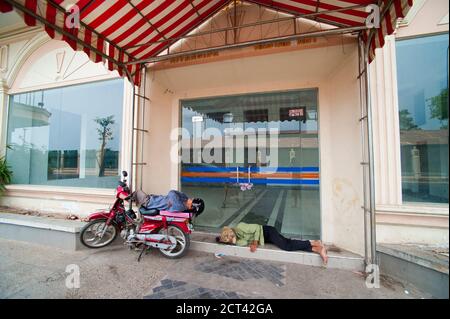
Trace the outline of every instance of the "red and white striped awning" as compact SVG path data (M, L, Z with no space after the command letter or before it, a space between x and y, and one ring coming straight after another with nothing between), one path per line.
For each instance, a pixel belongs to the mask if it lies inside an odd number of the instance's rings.
M109 69L118 71L120 75L131 76L135 84L140 84L140 64L125 64L134 61L143 60L156 56L173 44L175 39L188 34L227 5L234 0L0 0L0 11L4 13L14 9L23 16L25 23L30 26L42 25L51 38L64 40L75 50L82 50L96 63L107 59ZM381 2L376 0L248 0L252 2L282 12L298 15L329 11L315 16L315 20L339 27L364 26L367 15L364 6ZM405 16L413 4L413 0L381 0L382 6L381 11L384 15L381 26L371 40L370 60L374 59L375 49L384 46L384 37L394 32L397 20ZM70 28L65 23L73 12L73 5L76 5L80 13L80 28ZM369 32L367 31L362 35L367 42Z

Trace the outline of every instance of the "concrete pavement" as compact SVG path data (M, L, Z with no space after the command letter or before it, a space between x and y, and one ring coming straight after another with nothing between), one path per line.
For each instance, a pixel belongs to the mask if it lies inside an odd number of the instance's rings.
M332 269L295 264L231 257L216 258L212 253L197 252L192 250L182 259L171 260L164 257L158 252L152 249L138 264L137 259L138 252L129 250L120 244L97 250L68 251L39 245L0 239L0 298L134 298L138 299L179 298L222 298L226 299L251 298L423 298L429 297L409 287L403 287L400 283L385 279L381 279L381 287L377 289L368 289L365 285L365 280L361 274L346 270ZM66 288L66 278L70 275L66 271L67 265L78 265L80 272L80 288L70 289Z

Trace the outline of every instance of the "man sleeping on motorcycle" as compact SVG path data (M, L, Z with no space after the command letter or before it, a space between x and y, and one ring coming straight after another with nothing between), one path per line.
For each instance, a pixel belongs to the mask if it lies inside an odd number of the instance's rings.
M181 192L174 190L170 190L167 195L153 195L155 194L148 195L142 191L138 191L134 192L131 198L136 204L139 207L143 207L146 211L155 210L159 211L182 212L190 212L194 213L198 215L202 213L204 209L204 201L199 198L190 198L185 194Z

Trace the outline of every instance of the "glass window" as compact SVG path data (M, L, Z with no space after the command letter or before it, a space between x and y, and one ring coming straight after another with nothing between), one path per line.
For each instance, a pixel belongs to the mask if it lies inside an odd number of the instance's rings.
M101 188L115 188L119 174L119 162L121 146L122 113L123 99L123 79L112 80L11 95L9 109L8 121L7 144L11 147L7 151L7 160L13 171L13 184L22 184Z
M200 215L195 222L198 227L213 231L217 231L227 225L234 227L238 222L254 223L273 226L287 236L308 239L320 239L320 178L319 161L317 103L318 90L314 89L305 90L238 95L181 101L182 126L184 130L182 138L181 189L190 196L204 198L209 213Z
M431 36L397 41L397 55L401 151L402 183L403 201L410 202L448 203L448 168L449 164L448 149L448 51L449 45L448 34Z

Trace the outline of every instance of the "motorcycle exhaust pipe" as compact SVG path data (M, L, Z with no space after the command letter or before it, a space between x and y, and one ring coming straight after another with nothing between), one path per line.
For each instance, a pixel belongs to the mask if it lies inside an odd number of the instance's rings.
M176 245L176 239L171 237L167 238L166 235L158 234L137 234L133 235L130 235L127 241L130 243L140 243L157 248L161 248L166 249L171 248L171 247Z

